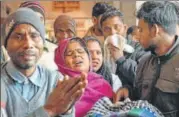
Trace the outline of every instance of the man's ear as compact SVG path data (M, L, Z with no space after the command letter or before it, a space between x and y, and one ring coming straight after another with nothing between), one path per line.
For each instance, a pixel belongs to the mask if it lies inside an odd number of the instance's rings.
M151 28L151 32L150 32L152 37L156 37L159 33L160 28L159 30L160 27L156 24L154 24Z
M95 26L98 22L97 18L94 16L93 15L92 20L92 21Z

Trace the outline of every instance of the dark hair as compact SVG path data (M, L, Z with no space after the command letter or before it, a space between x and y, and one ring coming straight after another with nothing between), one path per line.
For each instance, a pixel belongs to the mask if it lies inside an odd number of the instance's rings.
M100 2L96 3L93 7L92 12L92 16L98 17L99 16L106 12L106 11L112 7L113 6L111 6L108 4L104 2Z
M143 20L149 24L149 28L150 28L155 24L159 25L160 26L164 29L164 31L171 35L175 34L176 30L177 20L178 19L177 16L175 7L171 2L167 1L149 1L145 2L137 12L137 18L140 19L145 19Z
M130 27L129 27L127 31L127 35L129 35L133 33L135 29L139 28L138 27L134 25Z
M104 62L104 60L102 64L102 65L98 71L96 71L96 73L102 75L107 82L112 86L113 86L112 73L111 73L109 68ZM102 51L103 55L104 58L104 51L102 45L98 39L96 37L92 36L87 36L82 39L86 42L86 45L89 41L93 41L98 43Z
M123 17L123 15L121 11L116 9L112 9L107 11L102 15L101 21L100 19L100 24L102 28L102 23L109 18L116 16L120 17L118 18L121 19L122 22L124 22Z
M176 12L178 19L178 26L179 24L179 2L173 2L176 10Z

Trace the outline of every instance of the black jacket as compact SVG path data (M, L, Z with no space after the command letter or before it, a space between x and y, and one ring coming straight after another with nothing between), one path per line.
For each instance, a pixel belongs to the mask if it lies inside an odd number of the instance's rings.
M147 100L159 109L165 116L166 117L179 117L179 39L176 35L176 40L174 45L173 46L168 52L168 53L163 56L159 57L153 54L147 56L141 60L138 66L134 87L133 86L130 90L131 98L136 99L140 99Z
M122 83L122 85L126 85L133 86L134 79L136 75L137 66L137 62L129 58L127 59L124 57L122 57L116 61L117 66L116 73L120 79Z

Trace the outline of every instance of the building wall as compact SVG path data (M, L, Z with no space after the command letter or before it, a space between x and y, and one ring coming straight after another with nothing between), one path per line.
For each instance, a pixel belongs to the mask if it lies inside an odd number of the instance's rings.
M135 13L136 9L136 1L122 1L120 5L121 8L120 8L124 15L124 22L129 26L137 24L136 23Z
M71 12L63 13L61 11L57 11L52 8L52 1L40 1L40 2L44 7L46 14L46 30L51 34L49 35L54 35L50 33L54 32L53 31L53 23L55 19L58 15L65 14L70 16L74 18L77 22L79 27L77 28L78 34L78 35L82 37L86 32L88 28L92 25L91 16L92 12L92 8L96 2L99 2L100 0L96 0L94 1L80 1L80 10ZM136 7L138 7L145 1L120 1L110 1L108 0L109 3L122 11L124 15L124 20L125 22L128 26L135 25L137 21L136 20L135 15ZM3 3L7 4L11 7L12 11L15 11L19 6L22 1L12 1L4 2L3 0ZM105 1L106 0L101 0L103 1Z

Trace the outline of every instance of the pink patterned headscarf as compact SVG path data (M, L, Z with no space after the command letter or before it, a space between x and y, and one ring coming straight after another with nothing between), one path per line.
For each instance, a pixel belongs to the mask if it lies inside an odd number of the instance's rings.
M76 117L84 117L87 113L97 101L98 100L105 96L111 98L112 96L112 88L108 82L100 75L97 74L90 71L89 71L87 76L88 84L86 88L84 93L80 99L80 100L77 101L75 105L76 115ZM69 75L71 77L75 77L80 75L82 73L71 69L65 64L64 55L66 49L69 42L75 38L71 38L73 39L65 39L59 42L59 46L58 47L55 51L55 61L58 67L58 69L61 73L65 75ZM83 43L81 39L79 37L79 41ZM84 45L85 47L85 44Z

